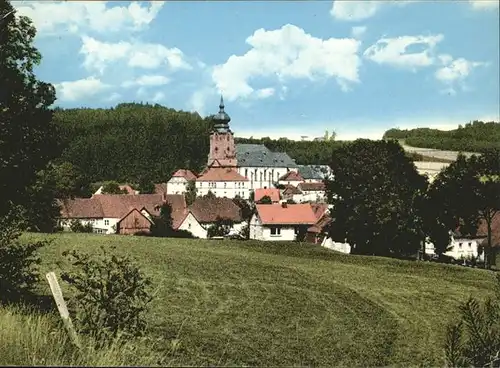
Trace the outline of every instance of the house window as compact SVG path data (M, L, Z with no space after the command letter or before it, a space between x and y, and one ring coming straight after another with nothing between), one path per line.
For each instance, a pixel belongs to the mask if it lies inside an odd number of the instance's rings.
M277 227L271 227L270 230L271 236L280 236L281 234L281 229Z
M104 220L104 224L105 226L109 226L109 220Z
M468 244L470 249L471 247L472 249L472 242L470 242Z
M460 250L462 247L462 243L460 241L459 246Z
M224 182L224 188L228 187L227 186L227 182Z
M248 169L245 169L245 177L248 177Z

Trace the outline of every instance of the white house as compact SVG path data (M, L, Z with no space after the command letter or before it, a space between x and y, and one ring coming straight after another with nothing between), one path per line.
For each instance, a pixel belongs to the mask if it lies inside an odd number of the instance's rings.
M167 183L166 187L167 189L167 194L182 194L186 192L186 188L189 181L196 180L196 175L189 170L185 169L180 169L175 172Z
M301 193L293 196L294 200L298 202L324 202L326 199L326 195L325 186L323 182L304 182L299 184L297 188Z
M295 240L301 228L305 231L309 227L317 222L317 218L310 204L289 204L283 203L281 204L266 204L256 205L256 212L251 219L249 227L251 239L267 241L291 241Z
M247 225L241 215L241 210L230 198L222 198L198 197L186 210L182 220L174 228L176 229L189 231L195 236L202 239L206 239L208 230L212 225L216 223L218 218L228 220L232 222L231 230L238 233L241 232L242 228Z
M210 167L205 170L196 180L197 195L204 196L210 191L217 197L235 198L237 195L247 200L249 196L248 179L239 174L237 171L231 168L215 167Z
M480 236L473 238L455 237L452 233L449 249L444 255L451 257L457 260L464 260L477 259L480 261L484 261L484 252L479 253L481 243L485 240L485 236ZM429 255L435 255L435 250L434 246L431 242L427 241L425 245L425 253Z
M305 180L298 172L294 171L289 171L284 175L279 178L278 184L283 185L292 185L296 187L301 183L303 183Z

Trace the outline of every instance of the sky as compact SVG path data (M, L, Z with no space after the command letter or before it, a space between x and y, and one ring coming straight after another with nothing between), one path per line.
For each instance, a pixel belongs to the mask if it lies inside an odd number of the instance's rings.
M111 107L124 102L147 102L187 111L197 111L202 117L217 112L221 92L236 136L298 139L302 136L315 137L324 135L325 130L337 132L337 139L380 138L387 129L425 127L453 129L472 120L500 121L499 100L499 0L395 1L350 1L162 1L146 2L94 1L88 2L12 1L19 14L31 17L38 31L35 43L44 58L36 70L39 78L55 85L57 93L57 107Z

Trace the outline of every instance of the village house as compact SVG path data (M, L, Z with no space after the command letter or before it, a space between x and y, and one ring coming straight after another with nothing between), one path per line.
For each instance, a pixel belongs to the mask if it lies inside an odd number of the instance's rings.
M183 211L186 206L184 196L178 195L145 194L129 195L117 195L102 194L96 195L91 198L82 198L68 199L59 201L61 208L61 216L59 220L60 225L65 229L69 229L70 225L73 220L79 220L83 225L91 224L95 233L104 234L114 234L119 232L121 225L122 233L130 234L142 231L152 223L152 218L159 215L159 207L166 202L170 204L172 208L172 218L174 223L179 217L179 210ZM136 227L130 226L136 223ZM149 220L149 225L145 220Z
M302 184L305 180L304 179L298 172L294 171L290 171L286 173L286 174L279 178L278 184L283 185L291 185L297 187L301 182Z
M237 196L245 199L249 199L248 179L239 174L236 170L228 167L210 167L200 174L200 175L196 180L197 196L204 196L210 191L217 197L235 198Z
M323 182L304 182L299 184L297 188L301 192L301 196L297 195L294 199L297 198L299 202L324 202L326 198L325 186Z
M192 171L185 169L178 169L172 176L166 184L166 194L181 194L185 193L187 189L187 185L189 181L193 181L197 179L196 175Z
M329 174L331 170L327 165L320 166L318 165L298 165L298 172L305 182L312 183L318 182L323 182L324 180Z
M184 212L182 219L173 229L189 231L197 238L205 239L208 237L207 233L209 228L216 223L219 218L232 222L231 230L239 233L247 223L243 220L240 207L234 203L234 201L228 198L208 197L198 197Z
M259 202L262 198L266 197L266 196L270 198L272 203L279 203L280 201L280 193L279 189L273 188L269 188L265 189L263 188L261 189L256 189L254 192L254 202Z
M284 200L291 200L295 202L300 202L302 198L302 192L296 187L292 185L288 184L286 185L285 185L283 190L281 190L281 195Z
M302 230L305 236L306 230L317 222L317 216L310 204L291 204L283 203L281 204L256 204L256 212L251 219L249 229L251 239L267 241L295 241Z

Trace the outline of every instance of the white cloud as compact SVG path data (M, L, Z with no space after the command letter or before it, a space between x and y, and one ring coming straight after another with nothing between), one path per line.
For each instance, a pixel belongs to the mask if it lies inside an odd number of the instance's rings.
M469 3L472 5L473 9L482 10L496 9L499 8L500 1L498 0L469 0Z
M475 68L488 65L487 63L467 60L463 58L454 59L449 55L440 55L439 59L441 60L443 66L436 70L434 74L436 79L448 86L440 92L451 95L456 95L456 87L460 86L465 89L463 82Z
M61 32L68 32L75 33L83 31L90 31L102 33L113 32L121 32L125 30L139 30L145 28L156 18L165 1L152 1L147 4L142 4L136 1L132 2L126 6L115 6L108 4L113 2L101 1L84 2L38 1L29 3L21 2L12 4L17 8L18 14L28 16L33 20L38 32L42 35L49 35L56 36L61 34Z
M161 75L144 75L134 80L128 81L126 81L122 83L122 87L126 88L134 86L160 86L168 84L171 80L169 78Z
M355 1L357 0L343 1L335 0L331 9L330 14L335 18L339 20L350 21L358 21L367 19L375 15L382 6L384 6L384 1L375 1L367 0Z
M95 95L111 87L100 80L92 76L84 79L73 81L66 81L55 84L58 99L65 101L74 101L87 98Z
M439 35L425 36L421 35L417 36L403 36L395 38L382 38L364 51L364 57L379 64L386 64L398 67L414 69L421 67L429 66L434 64L436 60L434 53L435 46L445 38L440 33ZM409 52L407 48L416 46L422 49L418 52Z
M356 26L351 28L351 35L352 37L357 39L359 38L366 32L367 28L366 26Z
M152 101L157 103L161 101L166 97L164 93L160 91L157 91L152 98Z
M275 89L273 88L264 88L256 91L256 97L262 99L270 97L274 95L275 93Z
M106 99L108 102L112 102L116 101L122 97L119 93L115 92L114 92Z
M252 78L261 77L276 77L280 83L290 79L305 79L314 80L320 77L327 78L334 78L339 82L359 82L358 71L361 62L357 53L360 42L354 39L339 39L331 38L325 40L311 36L302 29L292 24L288 24L279 29L270 31L259 29L245 41L253 48L241 56L231 55L225 64L215 66L212 73L212 79L218 89L222 91L228 100L250 97L256 93L254 89L249 83Z
M97 71L102 74L108 65L118 61L127 61L127 65L131 67L137 67L147 69L156 69L163 65L168 65L172 70L181 69L190 69L191 67L185 60L184 54L177 48L168 48L164 45L135 42L123 42L111 43L95 40L97 39L83 35L80 53L84 55L84 60L83 64L85 68L91 71Z
M376 14L383 8L387 6L405 6L411 3L419 2L412 0L341 0L334 0L330 13L335 19L343 21L358 21L365 20L372 17Z

